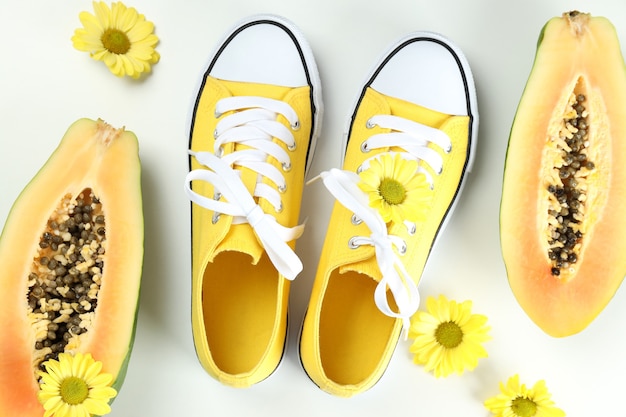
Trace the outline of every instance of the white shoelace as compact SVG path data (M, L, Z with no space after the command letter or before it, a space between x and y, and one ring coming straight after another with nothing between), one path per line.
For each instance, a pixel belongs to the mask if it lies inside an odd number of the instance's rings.
M421 160L428 164L437 175L443 171L443 161L440 155L433 149L428 147L429 143L433 143L448 153L452 150L451 138L443 131L401 117L389 115L377 115L370 118L367 122L367 127L372 128L376 126L391 129L391 132L378 134L372 136L362 143L361 147L364 152L368 152L374 149L398 147L405 151L404 156L411 159ZM432 188L434 183L432 176L427 170L420 168L420 172L425 174ZM364 169L367 165L367 161L363 165Z
M365 223L371 232L371 236L354 236L349 243L350 247L357 248L362 245L370 245L374 247L377 261L382 277L375 290L374 300L379 310L388 316L403 319L403 337L407 338L411 316L419 309L420 297L417 286L404 266L399 256L406 252L406 242L399 236L388 234L387 226L379 212L369 206L369 198L358 186L360 179L356 173L337 169L331 169L320 174L325 186L337 200L360 220ZM437 175L443 171L443 159L436 151L427 147L431 142L442 148L446 152L451 152L451 138L442 131L408 120L395 116L379 115L368 119L368 128L376 125L393 130L391 132L373 135L363 142L361 149L365 152L378 148L399 148L403 150L403 157L422 160L431 167ZM391 292L398 310L393 310L389 304L386 293L388 287ZM423 172L427 177L432 189L434 182L427 170L420 168L419 172ZM415 232L415 224L404 221L411 234ZM371 157L361 167L366 168Z
M216 117L230 111L236 111L218 122L214 135L215 139L214 152L188 152L204 167L190 171L186 177L185 188L191 201L207 209L214 211L213 222L218 221L220 214L233 215L233 224L249 223L276 269L287 279L293 280L303 268L299 258L287 243L301 236L304 226L300 225L290 228L279 224L274 216L264 212L254 199L262 198L268 201L278 213L283 209L280 195L287 187L283 173L267 160L274 157L281 164L284 171L291 169L290 155L278 144L271 141L274 137L285 144L288 150L294 150L296 145L292 132L277 120L278 115L285 116L294 131L299 128L299 120L293 108L282 101L259 97L238 96L222 99L216 104ZM252 196L241 179L241 172L234 167L245 167L259 174ZM210 182L216 191L212 199L192 191L191 184L193 180ZM245 145L245 149L223 155L223 146L230 143ZM269 178L275 187L262 182L264 178Z
M377 261L382 277L375 290L374 300L380 311L391 317L403 319L403 326L405 330L405 336L410 324L409 319L419 306L419 294L416 286L393 248L402 251L405 244L400 237L388 234L387 226L379 213L374 209L370 207L368 197L357 185L360 179L357 174L334 168L329 171L322 172L320 175L326 187L337 200L367 225L371 232L371 236L354 236L349 243L352 248L364 245L374 246ZM387 286L391 291L399 311L393 311L388 302L386 294Z

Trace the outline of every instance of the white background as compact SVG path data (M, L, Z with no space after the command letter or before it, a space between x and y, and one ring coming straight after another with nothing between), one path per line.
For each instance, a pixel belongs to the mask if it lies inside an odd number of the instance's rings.
M145 216L145 263L136 339L126 381L113 406L111 417L152 416L322 416L399 415L488 417L482 401L498 393L498 383L519 372L522 381L532 385L537 379L545 379L556 403L571 416L624 415L624 386L620 376L626 373L626 293L623 287L599 317L582 333L561 340L547 336L530 321L517 304L509 287L500 251L498 222L502 175L509 129L532 64L538 35L547 19L575 9L609 17L626 46L626 4L621 0L568 1L426 0L345 1L331 0L300 1L288 0L171 1L135 0L126 2L156 24L161 59L150 76L141 82L113 77L103 64L72 48L71 40L81 10L92 10L91 1L0 0L0 226L4 223L13 201L55 148L68 126L80 117L102 118L115 126L124 126L139 136ZM472 299L475 312L488 315L493 340L485 344L489 354L473 372L438 380L411 361L408 342L401 342L386 374L373 389L352 399L335 398L319 390L300 369L295 340L309 295L332 204L331 197L319 182L305 188L302 218L308 218L307 229L296 248L306 267L292 287L290 344L282 365L269 379L250 389L240 390L222 386L205 373L194 355L190 321L190 204L182 190L187 168L188 125L198 86L214 44L239 19L258 12L282 14L301 28L315 53L321 75L326 113L323 129L310 175L341 165L341 139L345 118L365 76L383 51L396 39L414 30L432 30L446 35L461 47L472 66L478 93L480 121L476 162L454 216L431 255L420 285L423 298L442 293L455 300Z

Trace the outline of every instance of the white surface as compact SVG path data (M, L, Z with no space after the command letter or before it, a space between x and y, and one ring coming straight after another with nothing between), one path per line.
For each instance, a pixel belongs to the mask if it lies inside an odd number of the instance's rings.
M135 345L125 383L109 416L325 416L398 415L488 417L482 401L498 393L498 382L517 372L528 385L545 378L556 404L573 417L623 414L623 382L620 376L626 373L626 337L622 329L626 311L626 289L622 287L601 315L581 334L558 340L543 334L522 312L508 286L499 246L498 221L502 173L509 129L531 66L540 29L548 19L575 8L611 18L626 46L626 4L621 0L570 1L560 0L533 0L518 2L491 0L390 0L379 2L322 0L310 1L267 0L181 1L134 0L126 2L156 24L161 59L151 76L141 82L113 77L103 64L72 48L71 40L81 10L91 10L91 1L0 1L0 34L3 55L0 66L0 223L2 225L15 198L55 148L67 127L79 117L103 118L110 123L134 131L140 139L146 230L144 275ZM489 316L493 340L485 345L490 355L474 372L438 380L412 363L407 342L401 342L386 374L372 390L348 400L331 397L314 386L300 368L296 348L297 331L306 306L332 203L331 198L319 182L305 188L303 218L308 218L307 230L296 246L306 268L292 286L290 344L281 367L269 379L246 391L222 386L205 373L196 358L192 341L190 319L190 209L182 187L187 168L188 125L198 84L215 43L232 24L247 15L261 12L281 14L295 22L304 33L316 54L324 90L325 120L310 176L340 164L342 130L354 97L373 63L391 42L416 29L440 32L457 43L468 58L475 77L481 121L476 162L454 216L432 254L420 285L422 296L444 294L456 300L473 299L475 312Z

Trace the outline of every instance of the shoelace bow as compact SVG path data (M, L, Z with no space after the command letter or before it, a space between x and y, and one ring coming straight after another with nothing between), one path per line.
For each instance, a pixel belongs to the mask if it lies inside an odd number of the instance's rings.
M263 198L269 202L278 213L283 209L279 192L284 192L287 187L283 173L266 160L271 157L279 161L286 172L291 168L289 155L279 144L272 142L272 138L276 138L285 144L289 150L294 150L296 145L292 131L276 120L278 115L284 116L295 130L299 127L298 117L292 107L282 101L259 97L246 97L240 96L221 99L216 106L216 115L219 116L229 111L235 112L223 118L216 126L214 152L188 152L204 167L190 171L186 177L185 188L191 201L207 209L214 211L214 222L218 220L220 214L225 214L233 217L233 224L249 223L274 266L285 278L293 280L303 267L299 258L287 243L301 236L304 226L286 227L278 223L274 216L265 212L254 199ZM241 173L235 166L244 167L257 172L258 176L253 195L249 192L241 178ZM212 199L196 193L191 187L191 181L205 181L214 186L215 194ZM223 155L223 146L230 143L245 145L244 149ZM262 182L264 178L269 178L275 187Z
M388 234L387 225L378 211L369 206L368 196L357 186L361 178L355 173L334 168L320 174L325 186L334 197L368 227L371 232L371 236L354 236L349 243L354 248L363 245L374 246L376 258L382 277L375 290L374 300L379 310L388 316L403 319L403 335L407 338L411 316L419 309L420 297L417 286L394 249L401 253L406 252L406 244L401 237ZM434 149L427 147L431 142L442 148L446 152L451 152L451 140L448 135L441 131L397 116L379 115L368 119L368 127L378 126L391 129L391 132L373 135L362 143L364 153L377 148L402 148L405 157L425 161L438 175L443 169L443 159ZM387 298L387 287L391 291L398 311L392 310ZM432 189L434 182L427 170L419 168L427 177ZM408 228L415 225L405 222ZM362 166L366 166L369 159Z

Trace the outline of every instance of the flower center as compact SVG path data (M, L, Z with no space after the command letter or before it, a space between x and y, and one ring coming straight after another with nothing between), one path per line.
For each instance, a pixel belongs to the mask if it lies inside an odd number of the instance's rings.
M435 332L435 337L437 342L444 347L450 349L457 347L461 343L463 339L463 332L461 328L455 323L451 321L440 323Z
M123 54L127 53L131 46L131 43L126 33L122 31L117 29L110 28L105 30L101 37L101 41L104 47L109 51L116 54Z
M513 400L511 404L511 408L515 415L519 417L532 417L536 415L537 411L537 404L532 400L528 398L524 397L518 397Z
M394 178L383 178L379 185L378 190L381 196L385 201L387 203L391 205L397 205L402 203L405 199L406 195L406 191L403 185Z
M60 389L60 394L64 402L68 404L73 405L81 404L88 396L89 388L86 382L82 378L71 376L64 379L61 384Z

